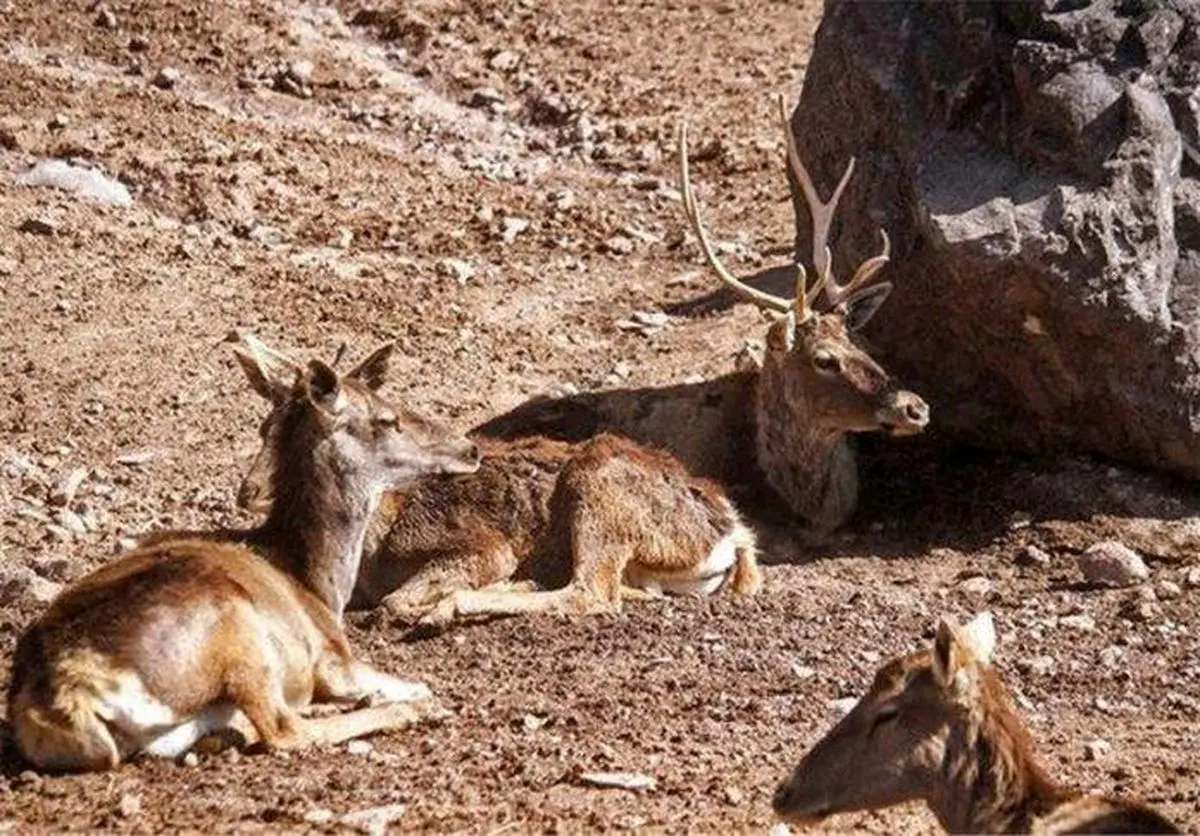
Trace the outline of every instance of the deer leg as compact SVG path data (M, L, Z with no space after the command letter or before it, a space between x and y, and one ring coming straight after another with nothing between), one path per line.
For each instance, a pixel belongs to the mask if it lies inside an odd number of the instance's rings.
M381 605L386 612L395 619L404 623L416 622L441 600L457 590L484 589L506 583L517 568L518 561L506 538L494 531L476 531L478 536L444 548L419 571L399 587L382 597Z
M425 703L418 710L428 716L435 716L444 713L436 704L431 691L424 683L404 680L381 671L369 664L346 657L332 650L318 661L314 669L314 696L317 700L345 704L356 704L366 701L372 703Z
M614 609L609 602L589 596L586 591L572 584L561 589L545 591L497 590L459 590L446 597L422 619L422 624L429 626L444 626L457 619L471 617L517 615L535 613L584 614L595 612L609 612Z
M764 582L762 572L757 561L757 553L755 547L738 547L735 564L731 573L726 582L726 586L736 595L753 596L761 590Z

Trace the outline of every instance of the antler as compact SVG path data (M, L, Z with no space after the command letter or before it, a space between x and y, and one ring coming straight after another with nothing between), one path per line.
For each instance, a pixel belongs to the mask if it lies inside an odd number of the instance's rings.
M761 307L785 314L792 306L792 301L752 287L743 282L721 262L712 247L699 216L698 206L691 186L687 146L687 125L684 121L680 127L679 141L680 166L684 208L702 250L709 264L721 279L735 291ZM797 265L800 273L797 284L801 296L805 284L802 266Z
M807 274L800 259L793 261L796 272L796 292L792 301L748 286L721 262L711 244L700 220L697 202L691 186L687 145L687 124L682 122L680 129L680 166L684 209L708 263L725 283L740 294L761 307L781 313L794 310L796 323L802 323L812 316L814 302L823 290L831 308L840 304L876 274L888 261L890 254L890 242L885 230L880 230L883 243L881 254L863 262L846 285L838 284L832 277L832 257L828 241L830 228L843 192L854 171L855 160L851 157L833 194L828 202L821 201L810 177L800 160L783 95L778 95L778 101L781 125L785 136L788 162L808 206L812 224L812 262L819 276L811 289L807 287Z
M831 308L846 300L854 291L861 287L888 262L890 255L890 242L885 229L881 228L882 248L880 254L861 263L850 280L844 285L839 284L832 278L831 253L828 241L829 230L842 194L854 171L855 157L850 159L833 194L828 202L822 202L809 175L800 159L791 127L784 96L780 94L777 98L790 168L803 194L811 215L813 263L819 273L819 279L809 294L811 302L823 288Z

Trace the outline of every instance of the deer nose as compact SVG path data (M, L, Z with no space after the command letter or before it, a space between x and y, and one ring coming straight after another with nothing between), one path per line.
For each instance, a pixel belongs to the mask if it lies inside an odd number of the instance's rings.
M919 396L910 391L900 390L892 393L886 400L886 405L877 412L876 417L880 428L886 432L895 435L907 435L921 432L929 422L930 412L928 404Z

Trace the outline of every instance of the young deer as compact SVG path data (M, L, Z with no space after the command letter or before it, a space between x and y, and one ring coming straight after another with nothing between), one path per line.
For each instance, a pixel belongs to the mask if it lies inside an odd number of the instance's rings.
M8 715L20 753L36 767L52 771L106 769L137 753L175 757L208 735L231 731L272 748L293 748L316 742L334 742L405 725L438 712L425 685L396 679L354 659L339 622L357 573L362 540L384 490L406 486L426 473L471 473L479 464L474 445L380 399L361 380L363 367L343 378L317 361L286 383L263 373L268 358L238 351L237 356L255 389L273 402L275 411L273 491L278 499L264 525L253 530L163 534L69 587L18 640L9 692ZM353 704L367 698L386 703L324 718L303 718L298 713L314 700ZM367 371L392 351L387 345L369 359Z
M481 440L482 464L474 474L452 478L430 478L386 495L362 545L364 556L351 605L357 608L383 607L399 618L439 626L461 616L516 614L536 611L580 614L620 609L622 600L668 593L707 595L726 585L736 594L755 594L761 585L753 533L743 524L731 502L713 482L691 476L673 457L613 436L604 435L575 445L538 438L506 442ZM278 504L269 475L277 465L273 436L279 423L277 409L261 425L265 444L238 492L242 506L261 510ZM257 343L258 354L274 357L273 375L289 379L295 363Z
M727 479L744 477L745 460L755 460L762 476L793 512L824 532L838 527L851 516L857 504L858 478L849 433L880 431L896 436L919 433L929 421L929 407L917 394L901 389L856 341L856 333L878 309L893 287L888 283L868 284L889 259L889 240L881 229L882 253L862 263L844 285L833 279L829 235L837 205L854 169L851 159L829 202L822 202L798 155L781 96L779 106L792 174L810 210L816 280L809 288L804 264L795 260L796 292L794 299L778 297L745 284L718 259L701 222L689 172L686 123L680 129L680 162L684 209L709 265L723 282L756 305L781 316L767 332L765 357L759 372L739 372L699 385L627 392L589 393L569 398L531 402L476 429L479 435L510 438L534 432L575 439L580 427L611 431L671 450L695 472ZM817 311L817 301L824 296L824 310Z
M1171 822L1142 803L1085 795L1056 784L1038 764L1031 741L990 661L996 640L991 614L983 613L962 629L942 619L932 649L896 658L878 670L873 685L852 711L818 742L776 791L773 808L781 818L794 823L811 823L837 813L880 808L922 798L949 832L1118 833L1180 833Z

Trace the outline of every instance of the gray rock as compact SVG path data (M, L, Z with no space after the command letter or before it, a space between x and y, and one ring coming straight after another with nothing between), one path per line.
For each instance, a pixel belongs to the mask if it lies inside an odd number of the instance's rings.
M1141 556L1120 542L1110 540L1097 543L1090 547L1078 557L1077 564L1087 582L1093 584L1102 584L1119 587L1133 586L1149 578L1149 571Z
M54 600L62 589L62 585L45 579L36 574L33 570L21 565L0 565L0 606L9 607L29 600L44 604Z
M168 90L172 89L177 86L182 79L182 74L177 68L167 66L160 69L153 78L153 84L161 89Z
M1190 0L1143 3L1054 3L1041 0L980 0L970 3L929 3L912 0L877 3L828 0L793 123L800 151L820 191L829 195L849 156L859 164L841 203L843 224L835 249L835 272L845 275L877 249L880 225L893 236L893 262L883 275L897 290L868 328L889 369L934 404L939 437L1020 451L1080 450L1198 478L1200 468L1200 247L1200 101L1194 93L1200 84L1200 4ZM802 212L796 227L799 252L809 252L808 218Z

